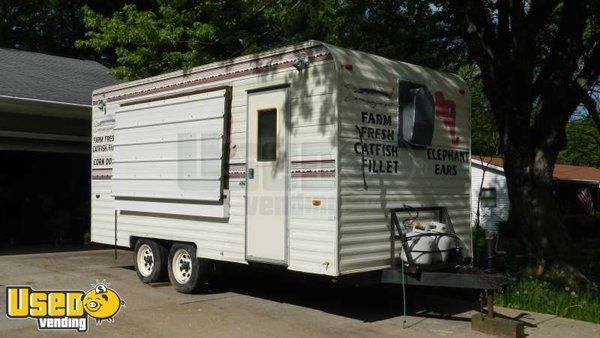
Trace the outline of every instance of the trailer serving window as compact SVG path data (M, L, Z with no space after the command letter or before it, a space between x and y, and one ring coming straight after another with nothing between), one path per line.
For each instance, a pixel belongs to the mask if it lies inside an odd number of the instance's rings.
M217 88L191 93L160 97L121 104L115 115L116 122L114 130L114 155L112 185L112 190L116 200L117 207L121 210L184 214L221 217L227 213L223 204L224 194L224 153L226 134L226 123L230 108L228 88Z

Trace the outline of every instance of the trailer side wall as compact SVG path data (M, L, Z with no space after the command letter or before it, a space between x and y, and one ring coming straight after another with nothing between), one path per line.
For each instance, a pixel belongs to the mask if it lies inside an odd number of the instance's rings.
M190 75L173 76L165 75L96 91L94 97L93 121L92 222L92 242L114 244L116 238L118 246L129 247L133 245L132 238L143 237L195 243L199 257L235 262L245 263L246 163L246 139L247 91L289 84L288 111L286 118L288 176L289 187L287 224L288 248L288 268L297 271L336 275L337 212L335 159L336 155L336 122L335 73L334 64L324 47L302 46L294 50L285 51L275 56L258 56L254 59L243 58L244 68L236 69L235 60L209 71L192 70ZM112 174L114 114L123 103L166 95L180 94L221 86L231 86L231 137L228 168L228 217L220 218L133 211L118 209L112 189ZM299 71L291 65L299 51L307 53L311 61L307 69ZM103 110L100 101L108 103ZM247 69L259 69L250 73Z
M339 72L339 180L339 266L341 274L361 272L386 268L390 263L390 222L388 210L392 208L428 206L443 206L447 207L456 232L466 244L465 253L470 255L470 103L468 89L463 81L455 75L442 73L421 67L394 61L372 55L329 46L334 57L341 66ZM436 110L447 103L452 104L456 113L455 121L445 120L444 111L437 111L435 118L431 145L426 147L399 146L398 135L399 99L399 80L424 85L436 98ZM420 220L437 220L434 214L420 214ZM401 218L410 216L402 213Z

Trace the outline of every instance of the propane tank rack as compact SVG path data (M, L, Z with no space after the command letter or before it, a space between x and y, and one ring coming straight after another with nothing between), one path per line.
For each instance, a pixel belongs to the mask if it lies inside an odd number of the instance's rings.
M443 287L497 291L510 282L505 274L483 272L462 261L457 261L423 266L415 264L409 245L409 240L415 236L407 237L403 231L397 213L434 212L438 215L439 223L445 223L449 228L454 233L451 220L446 207L437 206L421 207L407 207L389 209L390 217L390 268L382 271L381 282L389 284L401 284L421 286ZM406 263L396 255L396 241L400 242L402 250L406 259Z

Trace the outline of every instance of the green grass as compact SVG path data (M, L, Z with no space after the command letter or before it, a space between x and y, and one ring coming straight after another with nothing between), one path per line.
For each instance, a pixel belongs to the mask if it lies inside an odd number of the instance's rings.
M589 322L600 323L600 297L599 292L591 288L584 290L574 290L567 286L561 286L545 280L528 277L520 280L517 284L506 289L503 293L499 294L496 301L498 305L522 310L545 313Z
M517 283L505 289L503 293L497 295L496 299L497 305L528 311L544 313L590 322L600 323L600 292L598 288L600 284L600 238L578 238L571 240L573 254L575 258L572 262L576 268L586 276L594 285L575 288L569 285L563 284L551 279L541 279L524 276L521 274L524 264L522 255L519 256L520 248L515 240L505 239L500 241L499 249L507 253L500 265L512 275L520 279ZM480 240L478 244L480 257L484 255L484 241Z

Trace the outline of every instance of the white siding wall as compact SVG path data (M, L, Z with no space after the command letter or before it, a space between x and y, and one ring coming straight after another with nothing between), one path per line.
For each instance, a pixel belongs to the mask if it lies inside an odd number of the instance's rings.
M107 161L112 161L113 154L112 147L113 141L109 138L113 136L114 118L114 114L119 105L113 104L108 104L105 110L101 110L97 105L93 106L92 113L92 155L91 218L91 241L99 243L111 244L115 244L115 234L114 227L115 223L114 206L114 198L112 195L112 163Z
M225 85L233 87L231 107L232 121L231 145L230 172L234 171L238 173L229 181L230 197L229 218L219 219L188 216L174 216L135 212L120 212L118 216L118 244L129 248L131 236L157 238L196 243L199 257L245 263L245 183L247 90L289 83L289 110L286 122L289 144L287 151L290 168L295 168L299 171L308 171L317 164L316 169L320 170L322 166L329 166L336 157L335 117L336 111L334 91L335 70L331 59L313 63L301 73L292 67L271 71L174 91L174 93ZM334 174L327 176L299 175L290 177L288 227L288 268L297 271L336 275L337 216L336 179ZM92 180L92 242L114 244L114 200L111 196L111 180ZM111 114L118 106L112 103L107 110ZM312 199L322 200L319 206L313 206ZM94 114L99 116L104 113L95 107Z
M497 223L508 219L510 207L506 181L502 171L491 168L484 169L480 164L473 163L472 168L472 191L471 202L472 210L471 212L472 222L475 226L477 217L477 208L479 200L479 195L480 187L485 188L496 188L496 207L480 207L480 225L485 229L492 231L498 231ZM483 187L481 184L483 178Z
M322 171L335 169L336 147L336 123L335 69L331 60L326 66L314 70L313 77L318 77L319 81L315 85L319 92L313 94L302 93L311 86L296 91L291 100L291 120L289 132L289 155L291 174L289 193L290 198L289 205L289 268L293 270L332 275L337 273L336 245L337 241L337 214L336 181L335 172L329 171L330 175L321 175ZM319 206L312 205L313 198L322 201Z
M470 227L470 126L469 122L470 102L469 95L463 82L456 77L358 52L333 49L333 53L340 63L349 63L353 65L352 70L340 70L339 109L339 186L340 202L339 268L341 274L354 273L390 267L390 230L389 209L410 206L446 206L456 231L466 245L466 255L470 255L471 236ZM364 166L367 189L363 187L363 167L361 155L355 147L361 143L357 128L364 127L391 130L394 135L393 139L379 139L374 132L372 136L363 135L363 144L382 144L388 146L398 146L397 134L398 100L398 79L426 84L431 92L442 91L447 98L456 102L456 134L461 140L458 146L451 145L448 131L439 119L435 118L435 124L432 147L426 148L400 147L396 156L365 154L365 161L397 161L398 170L374 171ZM447 151L460 151L465 155L462 161L434 160L428 151ZM391 124L383 125L363 120L363 112L392 118ZM456 172L452 174L436 174L438 166L454 166ZM434 215L421 213L421 220L436 219Z

